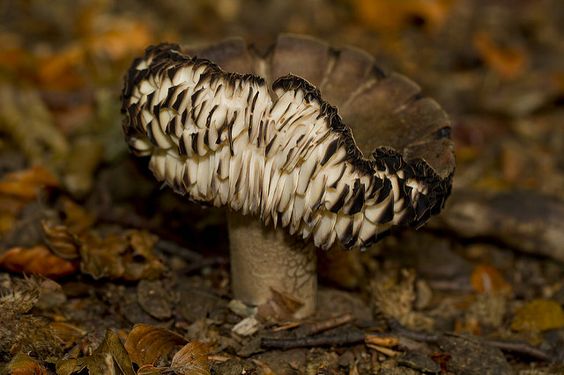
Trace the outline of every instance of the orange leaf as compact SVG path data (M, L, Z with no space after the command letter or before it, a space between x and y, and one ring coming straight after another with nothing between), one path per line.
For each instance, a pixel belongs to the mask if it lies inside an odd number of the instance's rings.
M8 365L7 369L11 375L46 375L47 373L46 369L42 366L34 359L28 355L23 353L17 353L12 359Z
M488 66L503 78L509 79L517 77L523 73L527 62L527 57L524 50L516 48L503 48L495 43L488 34L482 32L475 34L473 42L474 46L482 58Z
M85 52L83 47L77 43L72 43L59 52L40 57L36 63L38 68L37 77L41 86L46 88L67 90L81 88L84 84L84 78L80 73L80 68L84 65L85 57Z
M477 265L475 268L471 276L471 284L474 290L479 293L489 293L493 292L508 293L511 291L511 286L503 277L496 268L488 265Z
M42 187L54 187L59 186L59 183L55 177L46 169L40 166L36 166L28 169L6 174L0 182L0 194L4 194L27 200L32 200L36 198Z
M452 0L403 0L399 1L379 0L353 0L353 5L358 16L365 25L379 31L389 31L394 32L399 31L415 19L419 18L425 22L425 28L430 31L435 31L441 28L447 18L453 2Z
M150 31L145 23L139 22L135 22L120 18L119 22L113 22L109 28L105 32L93 35L89 38L88 43L89 51L95 54L107 55L111 60L117 60L125 58L144 49L153 39Z
M78 268L76 264L56 256L50 252L48 248L42 245L40 245L30 248L15 247L0 256L0 267L13 272L25 272L25 273L42 275L49 278L56 278L65 276L74 273Z

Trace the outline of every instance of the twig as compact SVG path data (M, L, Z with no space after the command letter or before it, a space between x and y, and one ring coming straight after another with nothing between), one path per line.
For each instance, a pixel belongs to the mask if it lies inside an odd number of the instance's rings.
M278 332L283 331L290 330L294 328L298 327L302 325L302 323L297 321L293 321L295 322L289 322L283 323L278 326L273 328L272 331L273 332Z
M261 345L263 348L278 349L282 349L284 350L303 347L326 346L339 346L363 343L365 336L363 332L356 330L351 330L353 331L330 335L322 335L311 337L285 338L281 339L275 338L262 338Z
M525 343L521 342L504 341L481 338L484 343L506 352L512 352L525 355L535 359L551 362L553 359L549 354L542 350ZM392 331L399 336L411 339L417 341L435 344L439 341L439 335L428 334L423 332L418 332L407 329L409 328L404 327L396 321L390 320L389 325Z
M416 341L428 343L438 343L439 335L416 331L411 330L403 326L398 322L394 320L389 320L388 324L392 332L400 336Z
M367 344L366 346L371 349L375 350L387 356L392 357L397 357L400 353L400 352L390 349L389 348L373 344Z
M551 361L553 360L549 354L540 349L534 347L528 344L521 342L515 342L492 340L485 340L488 344L499 349L503 351L512 352L526 355L539 360L546 361Z
M346 313L342 315L306 325L304 325L301 334L305 336L311 336L346 324L354 320L354 316L350 313Z
M365 343L368 345L376 345L384 347L392 347L396 346L400 344L400 339L397 337L383 334L381 335L370 334L365 336Z

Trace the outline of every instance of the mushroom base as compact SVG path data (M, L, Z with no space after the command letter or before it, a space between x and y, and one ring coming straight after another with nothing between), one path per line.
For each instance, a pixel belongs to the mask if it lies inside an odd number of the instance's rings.
M306 243L293 237L280 228L265 227L257 218L230 212L228 218L231 257L232 287L234 297L248 304L255 305L261 305L271 299L273 290L283 294L303 304L292 316L297 319L307 317L315 312L317 287L316 268L316 248L310 243Z

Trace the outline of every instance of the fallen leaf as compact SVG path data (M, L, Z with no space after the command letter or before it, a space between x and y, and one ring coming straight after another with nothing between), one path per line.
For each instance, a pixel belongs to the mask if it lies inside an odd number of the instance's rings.
M132 361L140 366L149 364L154 365L169 358L175 348L186 344L187 340L172 331L146 324L136 324L131 331L128 336L125 343L125 347Z
M183 375L210 375L210 364L208 360L209 347L205 344L197 341L192 341L180 349L174 356L172 360L171 369L173 369L175 373Z
M515 331L519 331L538 332L553 329L559 329L564 327L564 312L559 303L553 300L536 299L527 303L517 310L511 324L511 329Z
M73 233L78 235L85 232L86 230L91 228L94 223L96 219L93 215L80 205L75 202L69 198L65 197L62 197L61 200L64 214L65 218L64 223L69 229Z
M134 53L138 52L146 47L153 40L152 33L149 29L146 23L136 20L131 20L120 18L107 23L107 28L105 31L89 36L86 41L89 52L101 55L108 57L112 60L119 60L128 57Z
M40 190L45 187L55 187L59 186L59 183L55 177L46 169L40 166L36 166L25 170L5 174L0 183L0 194L4 194L28 201L36 199Z
M41 223L45 242L51 251L56 255L64 259L69 260L77 259L79 256L79 239L68 229L66 225L56 224L50 221L44 220Z
M13 272L21 272L29 274L35 274L44 276L50 278L56 278L66 276L74 273L78 268L76 264L55 255L45 246L40 245L29 248L15 247L9 250L0 256L0 267Z
M265 302L257 307L257 317L265 321L283 321L293 319L294 314L303 304L302 302L287 294L283 293L271 288L271 297Z
M62 48L56 51L36 56L36 75L39 85L46 89L69 91L84 87L86 75L81 73L81 68L85 63L85 57L84 48L81 43L75 42L66 45Z
M72 324L64 322L51 322L50 327L53 334L67 349L78 343L80 339L86 335L86 331Z
M56 365L57 375L68 375L80 373L85 369L88 369L89 374L94 375L116 374L127 375L135 375L131 361L126 351L117 334L111 330L107 330L104 339L97 349L90 356L74 359L63 359L58 361Z
M451 0L404 0L400 1L378 0L353 0L352 3L358 17L367 27L380 31L396 32L400 30L410 23L419 20L423 23L424 28L431 32L435 32L441 28L449 14L452 4L455 2Z
M512 289L510 284L506 281L497 269L488 265L477 265L475 268L471 276L471 285L474 290L479 293L510 293Z
M137 370L137 371L136 375L157 375L167 373L169 372L168 368L158 367L156 367L151 364L147 364L142 366Z
M502 47L495 43L489 34L483 32L479 32L474 35L473 43L474 47L486 64L488 66L500 76L507 79L515 78L524 73L527 62L527 56L524 50L517 48Z
M12 359L7 366L10 375L47 375L47 370L34 359L27 354L21 353L17 353Z
M156 279L165 269L163 264L156 256L153 250L156 242L156 237L148 232L133 230L118 234L113 234L103 237L92 231L79 237L80 241L81 270L95 278L108 277L112 279L121 279L131 281L145 279Z

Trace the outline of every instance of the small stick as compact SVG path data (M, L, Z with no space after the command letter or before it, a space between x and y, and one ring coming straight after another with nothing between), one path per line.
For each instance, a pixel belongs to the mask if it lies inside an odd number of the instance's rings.
M355 330L353 331L331 335L323 335L311 337L286 338L282 339L272 338L262 338L261 345L264 348L277 349L281 349L285 350L302 347L325 346L339 346L363 343L365 336L363 332Z
M552 361L553 359L549 354L542 350L525 343L521 342L504 341L487 339L483 339L484 343L497 348L503 351L527 355L538 360L548 361ZM390 328L399 336L411 339L417 341L435 344L439 341L439 336L410 330L395 321L391 320L389 323Z
M533 358L544 361L551 361L552 359L549 354L542 350L522 342L515 342L492 340L485 340L488 344L501 350L511 352L527 355Z
M297 321L293 322L289 322L283 323L278 326L273 328L272 331L275 332L285 331L288 330L301 326L303 324L300 322Z
M342 315L306 325L305 325L303 330L300 334L307 336L311 336L346 324L354 320L354 316L350 313L346 313Z
M400 339L396 337L387 335L378 335L370 334L365 336L365 342L367 346L371 345L375 345L385 347L392 347L396 346L400 344Z
M400 352L390 349L389 348L373 344L367 344L366 346L371 349L375 350L387 356L391 357L395 357L399 355L401 353Z

